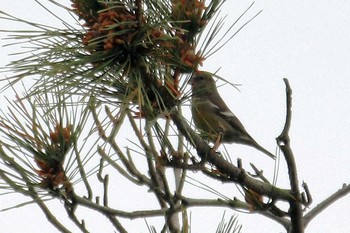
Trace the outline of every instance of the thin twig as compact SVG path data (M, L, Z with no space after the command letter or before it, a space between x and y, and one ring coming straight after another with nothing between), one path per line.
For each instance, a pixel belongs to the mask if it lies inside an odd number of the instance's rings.
M113 225L118 231L120 233L126 233L128 232L122 225L118 220L117 218L109 215L106 215Z
M97 114L96 109L94 104L90 104L90 107L94 121L99 132L100 137L106 142L109 143L113 150L115 151L125 167L129 173L138 178L138 180L136 180L131 176L113 160L108 156L102 148L98 148L98 153L111 165L116 169L123 175L131 181L135 183L143 182L143 183L149 185L147 186L151 186L151 181L147 177L143 175L135 168L134 164L130 162L121 150L118 145L115 141L115 136L114 138L106 135L106 133L102 126ZM120 115L120 118L124 119L125 115L129 111L125 109ZM114 127L118 128L120 123L119 122L124 122L119 120L118 123L114 124ZM143 143L145 144L144 140Z
M118 171L119 173L132 182L136 184L143 184L150 185L151 183L150 179L143 175L137 170L136 170L134 166L126 166L127 171L126 171L120 166L111 158L106 153L102 148L98 147L98 152L103 159L110 165ZM114 146L113 148L118 155L119 158L124 156L120 149L113 144ZM124 165L129 163L126 162L129 160L127 160L123 162ZM136 180L133 176L137 177L137 179ZM130 173L131 175L128 174Z
M263 171L258 169L253 163L250 163L250 165L253 169L255 173L255 176L259 177L260 179L266 183L270 183L268 179L263 175Z
M108 188L109 180L109 176L108 174L106 175L105 176L103 180L103 204L104 206L108 206Z
M183 189L186 176L186 170L184 169L176 169L175 167L174 172L176 188L176 193L181 194ZM183 155L183 157L182 159L184 163L187 163L188 158L188 154L184 152L184 136L183 136L180 131L177 137L178 137L178 148L177 150L179 155ZM178 109L180 113L182 113L182 109L180 105L178 108ZM170 117L167 118L167 123L171 122L170 121Z
M75 143L74 146L74 151L76 155L76 159L78 166L79 172L84 184L88 194L88 198L91 199L93 195L92 189L87 179L86 173L82 162L80 158L80 154L76 145Z
M310 222L310 221L327 208L333 203L343 197L349 194L350 192L350 184L344 184L342 188L337 191L324 200L311 210L304 216L304 227L306 227Z
M33 190L30 195L43 212L50 223L54 226L60 231L64 233L71 233L65 226L60 223L57 219L51 212L49 209L39 197L35 191Z
M145 149L147 158L149 172L151 176L151 179L155 187L157 188L155 194L158 200L161 207L164 208L167 206L165 202L171 203L171 199L170 196L171 196L169 188L167 181L165 177L165 173L159 172L157 172L157 170L155 166L155 159L158 155L154 142L152 132L150 126L152 125L148 123L146 123L145 131L147 136L149 146L149 150L146 151L146 147ZM162 179L158 179L159 176ZM164 192L165 195L163 195L163 190ZM160 182L162 182L162 186L161 184Z
M135 121L133 117L129 111L127 114L132 127L136 135L146 154L147 161L150 177L151 175L151 180L153 184L149 186L155 193L156 196L158 200L163 209L166 205L162 197L161 197L163 194L161 190L158 182L156 170L154 164L154 159L157 154L154 147L153 148L148 145L143 138L138 126L137 126ZM149 140L150 140L151 136L151 130L148 126L145 130Z
M306 200L304 202L306 206L312 205L311 204L313 201L310 191L308 187L307 183L303 182L302 186L306 194Z
M167 210L167 208L163 209L151 210L131 211L130 212L118 210L108 207L97 204L85 198L83 198L79 196L75 196L76 203L81 205L92 209L96 211L104 214L108 214L125 218L132 219L150 217L157 217L164 216Z
M66 205L65 208L68 215L71 220L81 231L85 233L89 233L90 232L86 229L85 222L84 220L81 221L81 223L75 214L74 211L73 212L69 205Z
M286 118L284 127L280 135L276 138L277 144L283 153L287 164L290 184L292 193L295 199L289 201L290 206L291 228L287 232L296 233L302 233L304 232L302 207L301 203L302 199L300 194L296 163L290 144L289 131L291 126L292 112L292 90L287 79L285 77L284 81L286 86Z

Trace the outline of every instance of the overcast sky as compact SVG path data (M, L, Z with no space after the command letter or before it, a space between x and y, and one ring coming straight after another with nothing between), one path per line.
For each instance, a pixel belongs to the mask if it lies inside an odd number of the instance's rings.
M218 89L233 112L239 117L250 133L259 143L271 151L275 150L275 138L281 133L285 116L285 88L282 78L288 78L293 90L293 115L291 133L291 143L296 159L300 180L308 183L314 201L310 208L314 207L320 202L340 188L342 184L350 182L350 116L350 2L342 0L327 1L323 0L315 1L257 0L254 6L242 20L242 24L262 9L264 11L240 32L219 52L204 62L203 69L213 72L220 68L219 75L233 83L241 84L239 92L227 84ZM346 233L350 231L349 213L350 209L350 196L345 196L311 222L306 231L318 233L329 232ZM3 232L39 232L46 220L36 207L29 206L0 214ZM42 9L34 1L10 0L1 0L0 10L9 12L16 16L48 24L52 23L57 25L57 21L44 14ZM239 214L239 220L243 225L243 233L256 233L258 228L260 233L284 232L283 228L268 219L250 214ZM227 24L234 21L252 2L244 0L230 0L225 4L222 15L228 15ZM272 161L267 161L257 151L244 162L263 163L265 173L272 176L274 167ZM203 207L200 211L194 210L192 216L194 225L193 232L203 232L199 223L211 220L210 214L203 212ZM280 166L278 185L288 187L285 164L282 159ZM9 61L7 54L12 50L0 48L1 67ZM38 212L38 224L33 224L34 220L23 219L22 213L34 215ZM253 152L249 148L229 144L228 149ZM11 25L0 20L0 24L7 28ZM57 232L51 225L46 232ZM233 188L222 185L223 189ZM3 204L0 199L0 210ZM5 34L0 34L2 39ZM1 40L0 45L5 43Z

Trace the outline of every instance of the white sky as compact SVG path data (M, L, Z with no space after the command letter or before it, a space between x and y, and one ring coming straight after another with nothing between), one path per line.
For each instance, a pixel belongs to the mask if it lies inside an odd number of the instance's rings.
M275 139L281 131L284 123L285 101L285 88L282 78L288 78L293 90L293 114L291 134L291 143L297 161L300 182L307 182L314 200L311 208L340 188L343 183L349 183L350 149L350 29L350 2L342 0L298 1L257 0L255 5L242 22L247 20L261 9L264 11L219 52L204 62L203 69L213 72L220 68L219 75L232 82L242 84L240 93L228 85L219 88L220 92L233 112L235 112L252 136L262 145L271 151L274 151ZM38 229L46 229L46 232L58 232L52 226L46 226L46 220L35 206L21 208L1 213L2 232L43 232ZM313 220L305 232L327 232L348 233L350 229L349 213L350 209L350 197L346 196ZM43 15L43 10L33 1L11 0L1 0L0 10L8 12L20 17L50 24L52 19ZM240 214L239 219L245 233L258 233L285 232L283 228L274 222L263 217L250 214ZM214 209L208 209L209 213L202 208L192 212L193 227L192 232L213 232L218 222L208 227L206 223L212 220ZM266 174L273 175L273 164L258 152L242 146L230 145L227 147L239 151L249 151L254 156L249 156L244 162L247 167L251 160L256 164L262 164ZM227 23L233 22L251 2L240 0L232 0L226 2L222 15L228 14ZM283 159L280 165L278 185L287 187L285 165ZM9 61L7 55L11 50L0 48L1 67ZM215 184L227 192L232 189L236 193L235 187ZM17 201L17 195L6 197ZM0 25L10 26L5 22L1 21ZM218 220L223 211L219 208ZM201 225L206 225L206 230L201 229ZM1 210L4 202L0 200ZM227 210L227 215L234 212ZM145 229L143 222L140 228ZM26 216L23 220L23 212ZM1 38L5 35L0 33ZM1 40L0 45L5 43Z

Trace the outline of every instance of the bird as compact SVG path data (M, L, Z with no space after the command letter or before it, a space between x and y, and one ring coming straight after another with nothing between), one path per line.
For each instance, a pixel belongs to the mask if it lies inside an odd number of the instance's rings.
M221 143L237 143L250 146L264 153L275 160L275 156L256 142L249 134L241 122L229 108L221 97L217 89L216 84L211 73L204 71L198 71L193 74L189 80L189 84L191 84L192 93L191 100L191 109L193 121L195 126L201 134L203 138L213 142L214 142L215 151Z

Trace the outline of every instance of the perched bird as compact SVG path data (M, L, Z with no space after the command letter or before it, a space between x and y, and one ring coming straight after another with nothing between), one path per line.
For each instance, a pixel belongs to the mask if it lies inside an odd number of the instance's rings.
M215 143L213 148L217 149L221 142L233 143L233 142L251 146L264 153L274 159L276 157L257 143L248 133L238 118L232 113L218 93L215 82L211 74L207 72L202 71L195 74L190 78L189 82L192 88L192 99L191 108L194 124L203 136L205 138Z

